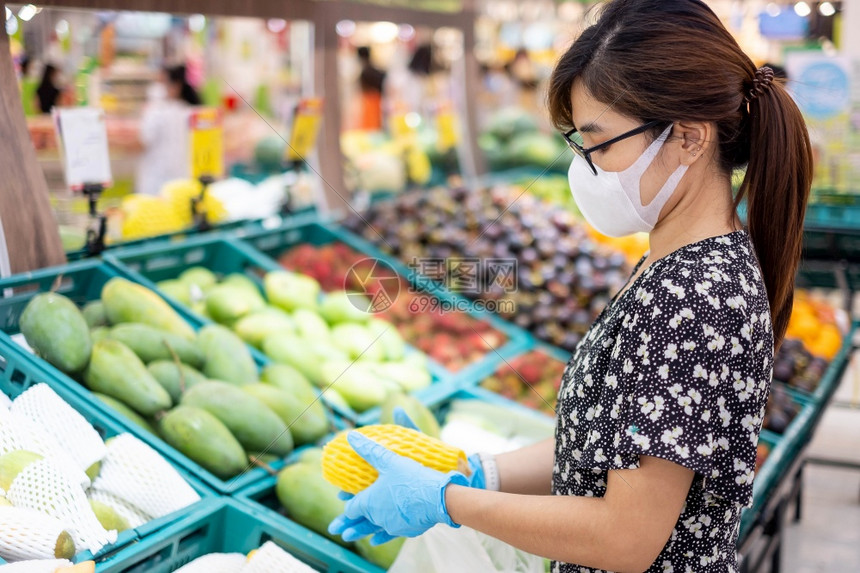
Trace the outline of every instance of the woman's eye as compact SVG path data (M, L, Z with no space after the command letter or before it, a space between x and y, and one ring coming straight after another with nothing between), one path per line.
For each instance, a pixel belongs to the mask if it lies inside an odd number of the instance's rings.
M610 148L611 150L612 145L607 145L609 146L605 146L595 151L595 153L599 153L598 154L607 152Z

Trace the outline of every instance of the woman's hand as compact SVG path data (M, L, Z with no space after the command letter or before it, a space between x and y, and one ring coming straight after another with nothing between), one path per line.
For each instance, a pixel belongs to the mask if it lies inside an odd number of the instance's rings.
M345 541L351 542L373 534L371 544L378 545L399 536L416 537L441 522L455 527L445 506L445 490L450 483L469 487L469 480L459 472L442 473L428 468L413 460L400 456L357 432L350 432L347 437L350 446L379 472L379 476L373 484L347 501L344 512L329 525L329 532L334 535L341 535Z

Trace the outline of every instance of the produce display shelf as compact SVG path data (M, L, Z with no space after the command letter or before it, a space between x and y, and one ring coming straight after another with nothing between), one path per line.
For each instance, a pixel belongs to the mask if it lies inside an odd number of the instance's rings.
M321 543L315 534L290 521L278 519L242 501L230 498L217 498L205 501L192 513L164 528L155 535L128 546L113 555L111 559L97 564L96 571L102 573L169 573L201 556L212 553L248 553L270 540L316 570L325 573L360 573L377 571L360 562L355 555L331 542Z
M157 235L150 237L110 243L106 245L104 252L110 252L113 250L144 245L154 242L168 241L179 242L191 237L203 235L210 233L221 233L231 231L257 223L253 221L234 221L232 222L217 224L206 230L202 230L198 228L190 228L175 232L166 234ZM71 262L93 257L86 248L66 252L67 259Z
M193 316L196 322L204 324L211 322L195 314L180 302L159 290L156 283L163 280L175 279L184 271L193 266L203 266L218 275L243 274L262 287L262 276L269 271L284 270L278 263L244 243L223 233L195 237L178 244L160 242L133 248L117 250L105 256L106 261L120 274L157 292L174 306L183 308L185 314ZM438 365L428 360L433 383L425 389L417 391L414 395L425 404L431 405L445 399L454 389L454 382L448 372ZM328 407L350 422L360 425L372 423L379 419L380 408L374 408L362 413L328 402L323 391L322 398ZM272 361L257 349L249 346L250 351L259 364L266 364ZM316 228L316 223L297 227L303 229ZM409 347L406 352L416 352Z
M79 305L99 299L103 285L110 279L122 275L116 268L102 261L92 259L17 275L0 280L0 343L20 348L10 337L20 333L18 322L21 313L29 301L37 294L53 290L66 296ZM154 436L101 402L81 383L73 379L42 359L25 352L16 365L25 375L41 379L57 392L64 389L78 396L93 408L116 422L126 431L141 439L161 454L218 492L230 494L269 475L265 470L255 467L232 479L221 479L183 455L158 437ZM172 307L194 328L199 329L202 323L188 311L168 300ZM275 469L282 466L283 461L271 465Z
M255 249L273 258L295 245L307 243L317 246L341 242L370 258L382 261L402 277L416 286L419 291L433 296L452 308L463 309L475 319L486 322L507 337L507 343L487 352L484 357L456 372L451 372L431 359L430 363L434 365L437 372L442 371L459 383L465 380L473 380L490 365L499 365L504 359L514 356L527 348L529 344L529 334L493 313L476 309L474 303L463 297L448 291L431 280L412 271L400 261L381 252L375 245L332 223L306 221L298 224L287 224L277 229L268 229L244 233L240 238Z
M32 366L31 359L27 352L6 338L1 338L0 343L0 391L13 400L32 386L41 383L46 383L70 406L84 417L95 429L104 440L123 433L128 433L128 429L103 412L95 408L77 392L62 384L52 384L46 374ZM115 543L105 547L95 555L86 550L78 553L73 560L77 562L93 559L98 563L112 559L116 553L133 544L156 537L159 531L173 523L197 512L207 499L215 499L215 493L186 469L174 462L173 465L182 478L192 486L202 499L193 505L148 522L138 527L121 532Z

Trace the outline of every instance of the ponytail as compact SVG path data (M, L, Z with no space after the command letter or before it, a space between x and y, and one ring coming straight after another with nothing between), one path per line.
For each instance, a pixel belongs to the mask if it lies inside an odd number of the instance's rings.
M780 82L769 83L773 76L763 82L763 73L770 72L769 68L761 68L745 101L749 107L749 159L746 174L736 199L737 204L746 196L748 207L748 229L760 265L770 304L775 348L782 343L792 311L795 279L802 252L803 223L813 176L812 150L805 122L796 104Z

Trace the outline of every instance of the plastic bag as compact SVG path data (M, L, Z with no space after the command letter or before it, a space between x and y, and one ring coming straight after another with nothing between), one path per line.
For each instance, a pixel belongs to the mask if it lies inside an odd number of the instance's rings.
M396 560L387 572L392 573L487 573L491 572L508 573L545 573L544 559L524 552L496 539L466 527L454 528L444 525L437 525L419 537L406 539Z

